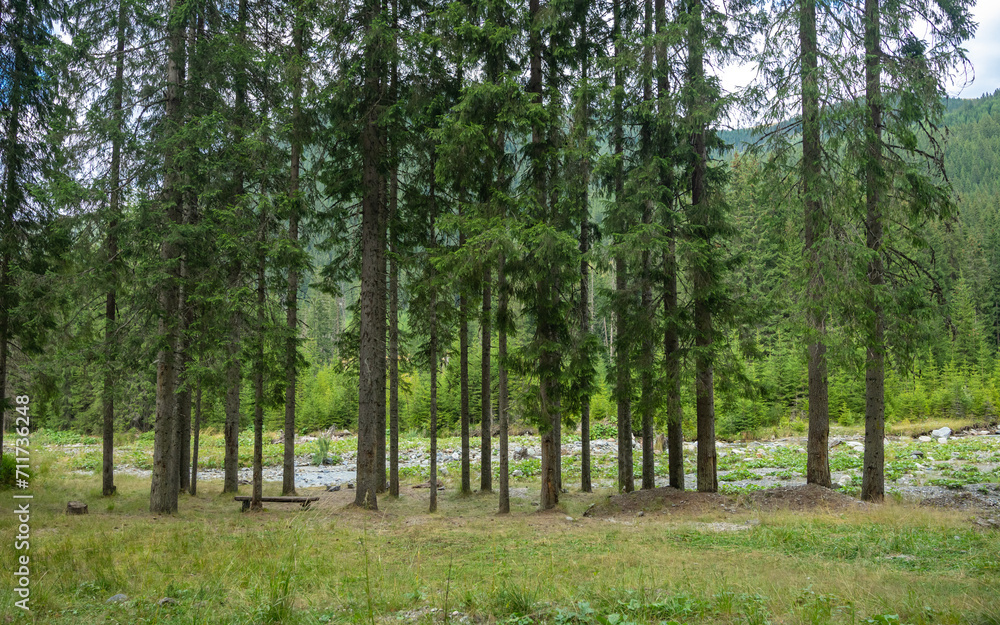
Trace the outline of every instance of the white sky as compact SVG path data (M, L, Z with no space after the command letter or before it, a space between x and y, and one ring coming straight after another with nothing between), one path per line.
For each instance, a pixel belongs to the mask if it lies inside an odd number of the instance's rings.
M950 96L961 98L975 98L985 94L991 94L1000 87L1000 0L978 0L977 5L973 7L972 12L978 25L975 38L965 44L972 67L969 84L964 84L964 77L958 77L959 83L951 86L947 89ZM721 72L722 85L728 92L746 85L753 77L754 65L748 65L725 67Z
M985 93L992 93L1000 87L1000 3L996 0L979 0L973 12L979 25L974 39L968 42L966 47L974 69L975 80L959 93L955 92L950 94L965 98L979 97Z

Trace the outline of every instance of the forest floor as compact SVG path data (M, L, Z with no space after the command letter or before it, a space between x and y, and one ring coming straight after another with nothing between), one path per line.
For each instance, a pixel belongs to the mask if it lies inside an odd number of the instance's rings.
M13 576L0 583L0 623L244 623L248 624L395 623L626 625L633 623L731 624L882 623L995 625L1000 622L1000 513L992 503L997 481L968 482L940 501L919 501L897 493L878 506L860 503L850 492L791 485L706 494L663 488L620 496L604 484L585 494L569 481L557 511L537 513L537 478L523 473L512 482L512 515L498 517L496 494L458 495L452 469L439 499L439 513L427 514L428 492L418 469L404 477L401 498L380 497L378 513L351 508L355 493L345 484L335 493L319 487L299 490L322 498L309 511L289 504L269 504L263 513L244 513L215 479L199 481L199 496L182 495L176 516L151 515L148 511L149 478L125 473L117 475L118 494L102 499L99 477L72 464L90 451L45 440L43 432L35 444L47 448L34 458L31 511L31 613L14 608ZM886 461L942 464L980 467L1000 463L1000 442L993 436L966 436L938 442L897 441ZM796 471L801 454L793 444L749 443L719 459L742 458L725 471L752 470L759 459L782 460L768 469ZM0 515L0 559L9 570L15 561L16 516ZM67 516L64 512L70 499L89 503L88 516ZM849 444L834 445L830 461L855 456ZM531 468L530 436L511 445L526 447L529 459L516 461ZM330 446L345 455L351 439ZM267 482L264 494L277 494L280 485Z
M951 505L964 500L979 501L1000 508L1000 428L973 427L940 440L927 436L889 435L885 445L885 471L887 495L900 500L930 500ZM745 494L764 489L805 484L806 457L804 436L793 436L769 440L717 442L719 491L725 494ZM297 436L296 486L302 487L348 486L355 476L356 437L346 432L330 432L326 464L315 465L318 436ZM830 464L834 486L842 492L856 495L860 487L864 436L855 430L839 429L830 437ZM62 468L88 475L99 472L102 452L97 438L53 432L39 432L34 442L62 456ZM130 436L122 435L116 440L115 463L118 474L149 478L152 461L152 437L146 434ZM429 441L424 437L404 436L400 442L400 479L425 482L429 480ZM510 467L514 481L531 480L540 472L540 444L537 436L511 436ZM617 478L617 441L599 439L591 441L593 486L614 488ZM458 488L461 468L460 438L442 437L438 443L439 480L450 490ZM222 480L223 438L218 433L205 433L200 439L199 480ZM581 444L578 436L566 433L563 442L564 485L579 485L581 472ZM264 482L281 482L282 434L267 433L264 446ZM241 482L250 484L252 439L244 432L240 442ZM470 446L471 483L478 486L480 470L480 438L473 436ZM684 443L687 488L694 488L696 443ZM654 469L656 486L668 485L666 455L657 450ZM636 486L641 484L641 449L637 443L633 451ZM493 437L492 469L496 481L499 466L498 443Z

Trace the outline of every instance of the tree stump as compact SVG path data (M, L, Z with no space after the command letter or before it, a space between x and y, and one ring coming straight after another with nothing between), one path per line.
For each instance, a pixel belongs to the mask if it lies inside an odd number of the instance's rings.
M88 514L88 507L86 503L82 502L75 501L71 501L67 503L66 514L71 515L79 515Z

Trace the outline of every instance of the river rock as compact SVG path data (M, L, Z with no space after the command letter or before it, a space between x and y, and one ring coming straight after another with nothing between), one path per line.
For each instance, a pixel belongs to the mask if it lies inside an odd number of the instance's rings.
M952 432L950 427L945 426L945 427L940 428L932 431L931 434L932 437L937 439L944 438L946 439L951 436Z
M920 436L918 439L919 442L931 442L933 439L929 436Z

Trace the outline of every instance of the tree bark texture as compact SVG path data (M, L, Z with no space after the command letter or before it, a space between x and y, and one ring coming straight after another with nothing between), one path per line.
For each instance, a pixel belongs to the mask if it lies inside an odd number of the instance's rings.
M197 385L195 396L193 437L190 485L189 490L190 496L195 496L197 492L198 458L201 423L202 389L200 380Z
M499 514L506 514L510 512L509 477L509 458L508 383L506 363L507 349L507 339L506 324L508 309L508 300L505 267L505 258L502 253L498 259L497 270L498 309L497 316L498 340L498 396L499 442Z
M827 372L825 336L825 310L822 293L823 283L821 258L817 247L824 236L825 226L819 181L821 173L821 136L819 119L818 61L816 23L816 0L800 0L800 30L803 152L802 163L802 190L804 201L804 232L805 262L809 272L807 292L808 362L809 428L807 443L807 483L828 487L832 486L828 455L829 418Z
M481 464L480 492L492 492L492 429L493 428L491 386L492 294L491 282L492 276L491 268L487 265L484 269L482 295L481 340Z
M629 357L630 350L623 344L625 332L622 331L627 322L625 316L627 282L625 259L619 255L616 259L616 289L619 299L616 314L616 322L619 329L616 344L616 380L618 471L618 488L620 492L633 492L634 486L633 447L631 396L631 375Z
M392 163L390 174L388 202L389 206L390 231L389 244L390 249L389 264L389 318L388 354L389 364L389 496L399 497L399 336L399 270L397 240L398 236L399 156L398 141L391 139ZM398 98L398 59L393 55L390 77L389 93L394 103ZM399 0L392 0L393 31L398 35Z
M177 348L178 281L177 268L169 269L158 288L161 311L157 332L162 346L157 357L156 414L154 425L154 446L150 498L150 512L156 514L170 514L177 511L178 495L178 463L176 405L176 371L175 352ZM175 134L182 122L180 112L182 80L181 75L184 62L184 35L182 26L171 18L168 34L168 54L166 68L167 83L165 109L169 134ZM171 230L181 223L182 216L180 184L180 164L176 160L173 147L168 147L164 153L163 211L166 227ZM160 259L164 266L175 267L179 253L178 246L168 235L160 244ZM177 0L170 0L170 12L173 16L179 9Z
M880 8L879 0L865 0L865 65L867 113L865 123L867 158L865 170L866 200L866 242L871 254L868 266L868 306L870 314L866 360L865 446L861 493L862 500L878 502L884 500L884 389L885 369L884 312L881 302L881 290L884 280L883 251L883 193L884 181L882 155L882 114Z
M359 407L356 493L355 504L366 509L377 510L376 494L379 487L377 455L378 437L386 435L384 429L379 433L379 424L384 422L386 353L385 348L386 323L385 314L385 210L384 183L381 169L386 147L386 133L380 122L383 63L375 43L371 41L364 53L365 69L364 95L367 108L361 138L363 198L361 231L362 245L359 334L360 338L359 363ZM366 3L364 29L369 32L382 6L376 1ZM380 420L380 408L384 414Z
M715 440L713 349L713 326L711 298L714 279L710 266L712 251L711 231L712 227L708 194L707 168L708 160L705 121L701 119L703 110L706 105L702 91L705 83L704 54L705 35L702 21L703 3L699 0L693 0L690 5L691 14L688 33L688 77L691 94L690 113L693 118L691 140L694 156L691 178L691 202L693 227L699 258L692 269L693 305L696 355L695 364L696 415L698 440L697 461L697 489L702 492L714 492L718 491Z
M259 511L263 510L261 499L262 495L262 473L264 390L264 336L266 293L265 279L266 257L261 249L259 253L257 281L257 335L255 339L256 347L253 366L254 401L255 405L254 416L254 436L252 482L252 491L250 505L250 511ZM263 247L264 241L264 223L261 227L259 246Z
M464 293L459 293L459 346L460 368L460 416L461 438L461 484L460 489L462 494L471 494L470 444L470 421L468 367L469 350L468 339L468 312L467 299ZM459 239L459 248L464 248L466 239L464 233L460 232Z
M112 147L109 187L110 217L108 227L106 249L109 275L112 284L106 296L105 319L105 352L106 360L102 395L103 409L103 428L102 496L112 496L116 490L114 483L114 384L116 368L116 292L118 256L118 220L121 213L121 154L123 123L124 60L126 17L124 2L119 2L117 21L115 76L112 86L112 107L115 123Z
M654 320L654 308L652 294L652 272L651 253L647 236L641 254L641 308L643 320L640 384L641 397L640 401L642 436L642 490L655 488L654 463L654 434L653 425L655 402L655 393L653 376L655 363ZM652 102L653 50L651 41L653 32L653 0L644 0L644 39L642 83L643 87L643 102L648 103ZM640 144L643 166L648 168L652 166L653 146L652 125L648 117L643 120L640 130ZM642 223L648 228L652 223L654 198L650 197L643 201Z
M238 483L239 461L238 456L240 420L240 392L242 384L242 365L240 359L240 335L238 327L239 321L234 321L227 344L226 381L224 439L225 452L224 457L224 476L223 493L238 493Z
M296 494L295 479L295 447L298 325L297 312L297 300L299 285L298 267L294 265L288 270L288 285L286 297L286 322L288 334L285 347L286 375L285 414L283 433L283 450L282 495ZM299 216L301 201L299 194L300 163L304 133L301 106L301 100L303 87L302 76L305 60L304 42L305 38L305 21L301 5L296 7L292 37L294 49L294 57L291 62L292 84L292 122L289 182L289 198L290 205L288 238L293 250L299 251Z
M589 234L590 226L589 219L585 218L581 223L580 240L581 262L580 305L579 309L581 332L585 335L591 332L591 323L589 305L589 293L590 267L586 256L589 250ZM591 469L590 420L590 396L581 399L581 491L587 493L592 492ZM586 190L584 190L584 203L587 207Z

